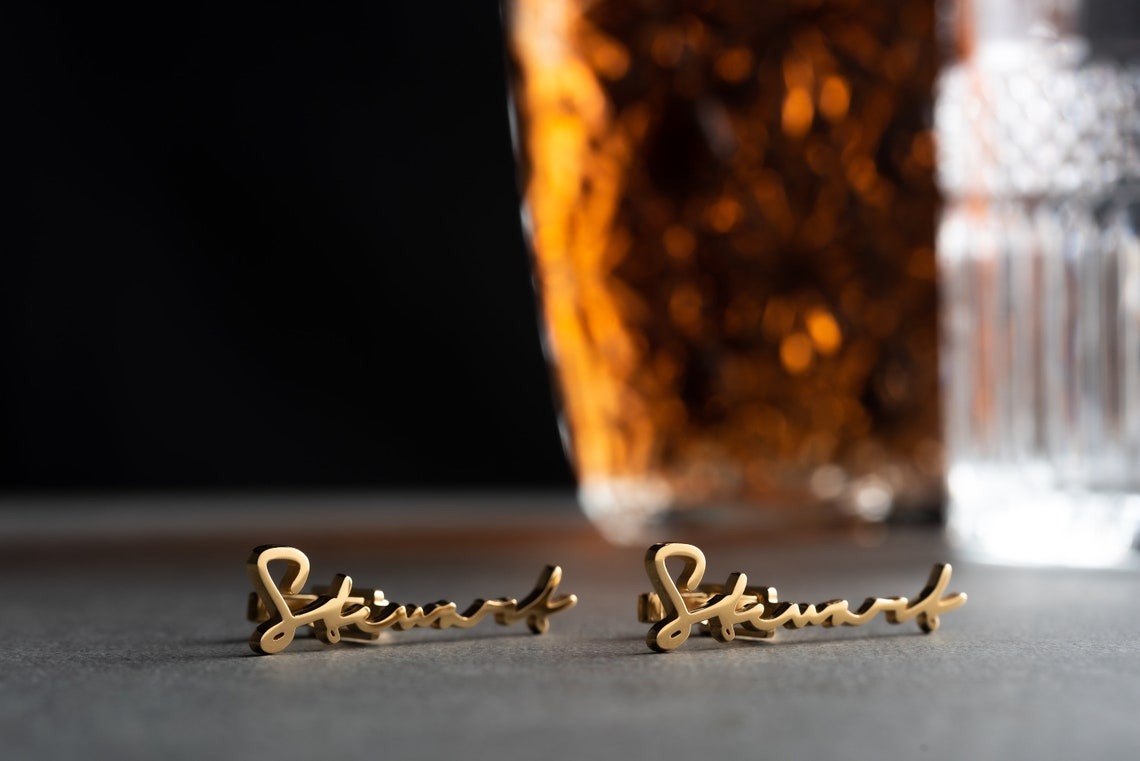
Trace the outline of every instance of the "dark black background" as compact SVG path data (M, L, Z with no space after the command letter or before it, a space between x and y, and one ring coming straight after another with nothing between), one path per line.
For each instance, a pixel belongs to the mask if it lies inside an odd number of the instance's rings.
M96 3L0 10L0 85L5 123L0 274L0 483L3 489L308 486L564 486L572 482L558 436L517 207L498 6L481 2L375 3L339 13L323 6L201 9L195 4L120 12Z

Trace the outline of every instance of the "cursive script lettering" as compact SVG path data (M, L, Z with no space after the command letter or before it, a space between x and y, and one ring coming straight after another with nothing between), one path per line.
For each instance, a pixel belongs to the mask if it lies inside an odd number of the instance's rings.
M301 590L309 574L309 560L300 550L290 547L262 546L254 550L247 564L247 570L255 590L256 602L251 600L249 618L261 622L250 638L250 647L259 654L279 653L292 642L299 627L311 626L317 638L327 644L334 644L343 639L374 640L385 629L406 630L418 627L447 628L471 628L490 615L501 626L525 620L532 633L545 633L549 627L549 616L574 606L577 600L575 594L554 598L561 576L559 566L546 566L533 591L520 602L512 598L478 599L461 612L454 602L442 601L423 606L397 604L385 600L381 592L375 590L353 593L352 578L338 574L329 587L315 594L302 594ZM285 572L280 582L274 582L269 566L276 561L285 562Z
M900 624L914 619L923 632L932 632L938 628L941 614L962 606L968 597L963 593L944 594L951 578L951 565L935 565L926 585L913 602L904 597L868 598L854 612L844 599L815 604L777 602L776 589L748 587L745 573L732 573L722 588L699 584L705 572L705 556L698 547L679 543L666 543L651 546L646 554L645 567L656 594L643 595L639 603L639 618L644 622L656 622L645 638L650 648L659 652L674 650L688 640L694 625L700 625L718 641L727 642L737 637L771 637L779 627L794 629L815 625L828 626L861 626L882 612L889 623ZM681 558L685 564L674 581L666 565L670 558Z

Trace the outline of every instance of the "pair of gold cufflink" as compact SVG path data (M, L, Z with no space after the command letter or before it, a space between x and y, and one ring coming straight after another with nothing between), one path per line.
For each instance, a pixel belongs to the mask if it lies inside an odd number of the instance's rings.
M964 605L967 598L964 593L945 594L953 570L949 564L935 565L925 586L913 602L904 597L868 598L854 611L844 599L815 604L779 602L776 588L749 586L745 573L732 573L723 585L702 584L706 563L704 553L692 544L660 543L648 548L644 565L654 591L638 598L638 621L653 624L645 639L654 652L671 652L688 640L694 627L723 643L737 638L771 638L779 627L795 629L811 626L860 626L882 613L889 623L899 624L914 620L925 633L937 630L941 615ZM254 549L246 566L255 591L250 597L248 619L260 623L248 641L257 654L275 654L288 647L301 627L309 626L319 640L329 645L344 640L368 641L377 639L385 629L406 630L419 627L446 628L470 628L490 616L501 626L523 621L538 635L548 630L550 616L576 605L576 595L555 596L563 573L558 566L546 566L532 591L520 601L514 598L477 599L461 612L454 602L442 601L422 606L390 602L381 590L355 588L350 577L339 573L329 586L302 592L311 570L307 556L295 547L263 546ZM675 557L683 563L679 574L674 580L666 564ZM275 582L270 563L285 563L284 574Z

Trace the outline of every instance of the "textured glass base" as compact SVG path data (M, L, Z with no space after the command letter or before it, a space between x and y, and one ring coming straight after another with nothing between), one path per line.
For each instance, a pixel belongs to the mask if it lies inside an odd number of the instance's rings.
M1136 551L1140 537L1140 494L1075 488L1057 489L1051 470L1044 466L956 464L950 468L949 481L951 500L947 530L949 540L973 559L989 562L1023 565L1059 565L1085 567L1115 567L1140 564L1140 552Z
M618 544L635 544L644 540L653 526L658 524L672 502L672 492L663 480L647 478L595 478L583 480L579 486L578 495L579 503L586 515L608 541Z
M869 511L861 508L858 502L871 500L861 489L854 490L856 504L835 500L822 500L800 495L765 502L711 498L690 502L678 496L665 479L652 477L634 478L596 478L583 480L579 487L578 498L583 511L608 541L623 545L636 545L668 538L672 540L715 540L728 538L784 536L806 532L814 533L873 526L881 522L890 512L889 500L882 510ZM920 514L920 510L912 509L910 514Z

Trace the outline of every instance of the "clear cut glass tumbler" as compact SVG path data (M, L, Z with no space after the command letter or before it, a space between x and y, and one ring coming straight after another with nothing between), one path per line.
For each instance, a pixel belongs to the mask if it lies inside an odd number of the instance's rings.
M881 520L890 514L930 517L940 506L942 478L937 401L934 148L927 122L936 67L932 0L806 2L799 0L505 0L504 11L521 187L546 335L584 509L612 539L632 540L654 522L764 529Z
M1140 5L1134 2L1033 0L1002 2L963 1L945 4L945 19L957 48L956 59L941 75L936 116L940 157L939 179L946 198L937 247L942 290L944 389L950 506L948 530L955 542L987 559L1038 564L1105 565L1134 561L1140 518L1140 149Z

